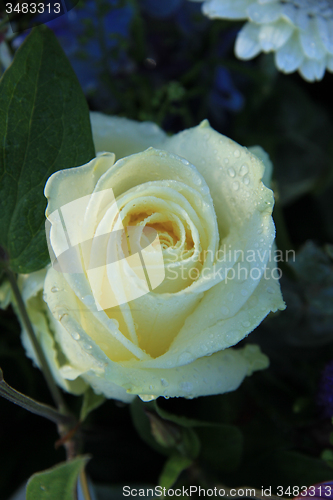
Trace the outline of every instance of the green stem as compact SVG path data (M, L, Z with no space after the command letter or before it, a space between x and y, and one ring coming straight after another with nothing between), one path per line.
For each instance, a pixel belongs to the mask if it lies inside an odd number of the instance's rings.
M27 410L33 413L44 417L48 419L57 424L71 424L73 419L59 412L54 408L50 406L43 403L38 402L14 389L4 381L3 377L3 373L0 367L0 395L13 403L18 405Z
M47 384L52 395L54 401L60 412L67 415L69 413L67 409L61 393L55 382L44 353L37 339L25 307L14 273L7 267L4 267L13 291L21 317L27 332L36 354Z

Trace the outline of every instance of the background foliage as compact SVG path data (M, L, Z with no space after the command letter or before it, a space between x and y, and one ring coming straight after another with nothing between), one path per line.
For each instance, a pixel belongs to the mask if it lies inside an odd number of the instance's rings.
M282 314L268 317L250 337L251 342L257 342L272 361L269 370L254 374L234 393L191 400L160 398L156 404L135 401L131 407L109 400L88 416L80 429L84 444L84 452L92 456L87 468L100 500L120 497L123 484L142 485L199 485L212 488L216 485L266 487L307 485L333 478L332 424L333 406L333 205L333 112L331 98L333 75L328 73L320 83L308 84L296 74L286 76L277 71L270 56L265 55L246 63L234 59L233 47L239 24L208 20L200 13L200 4L186 0L140 0L86 0L68 14L49 23L74 68L91 109L135 119L155 121L170 134L195 125L207 117L215 129L246 146L260 144L269 154L274 165L275 218L278 248L296 250L296 260L283 265L282 291L288 307ZM65 460L63 448L53 449L58 437L54 425L1 399L0 404L0 447L1 451L0 498L5 499L34 473ZM51 402L42 376L25 356L19 339L20 329L13 311L9 309L1 313L0 360L7 382L22 392L45 402ZM65 395L70 407L79 415L81 404L80 399ZM25 33L10 40L13 53L22 43Z

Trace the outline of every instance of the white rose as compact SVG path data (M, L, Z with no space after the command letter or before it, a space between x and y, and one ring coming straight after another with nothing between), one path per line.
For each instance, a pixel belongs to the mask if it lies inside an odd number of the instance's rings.
M47 213L49 217L74 200L85 199L99 200L84 205L81 213L73 214L69 234L71 241L83 241L116 228L119 222L126 226L151 226L157 231L163 252L165 279L156 289L133 300L115 305L114 298L124 286L121 272L107 272L107 266L102 267L98 280L93 283L86 268L81 273L59 272L53 266L47 270L44 286L44 299L49 307L41 310L44 271L23 278L23 291L30 315L43 314L49 321L39 319L37 333L60 384L69 391L81 392L83 380L98 393L128 402L135 394L147 400L159 397L192 397L222 393L236 389L245 377L254 371L267 367L268 362L257 346L251 345L236 349L231 348L257 327L267 314L284 308L275 266L270 257L276 231L272 220L273 194L262 182L264 165L258 156L212 129L206 120L199 126L169 137L155 125L91 113L91 119L96 151L107 151L83 166L57 172L50 177L45 188L48 204ZM61 235L55 230L51 230L50 242L55 254L59 254ZM24 333L24 343L32 358L33 352ZM114 307L95 307L100 299ZM95 194L113 192L116 204L109 197ZM138 291L143 282L132 274ZM100 283L100 294L96 302L96 283Z

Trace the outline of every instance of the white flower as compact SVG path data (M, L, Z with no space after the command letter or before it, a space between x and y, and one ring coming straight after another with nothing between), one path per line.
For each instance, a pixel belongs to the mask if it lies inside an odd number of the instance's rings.
M57 172L48 179L45 190L48 201L47 216L52 223L48 238L53 252L61 260L65 239L74 249L80 244L79 261L84 263L80 273L75 266L75 258L67 260L71 267L53 267L20 277L19 285L36 333L58 383L67 391L81 393L87 384L106 397L129 401L137 394L144 400L166 397L193 397L224 393L236 389L248 374L267 367L269 361L257 346L233 347L257 327L268 314L285 308L278 281L279 274L273 257L275 230L271 215L274 201L272 192L261 180L269 184L270 166L268 156L257 146L252 152L212 129L207 121L170 137L155 125L92 112L91 120L96 152L106 151L85 165ZM166 279L153 284L159 264L157 260L149 261L145 268L152 290L148 293L142 266L135 251L129 256L133 263L129 268L126 258L101 265L100 257L111 255L105 244L99 237L122 224L126 227L154 227L159 235L163 249L162 264ZM36 361L32 347L23 328L23 342L29 356ZM8 304L8 288L1 287L0 304ZM68 241L57 222L64 220ZM145 293L132 296L140 287ZM81 209L73 209L79 200ZM96 300L102 307L96 308Z
M218 18L239 20L244 19L248 20L239 33L236 41L235 52L240 59L250 59L262 52L275 52L275 63L280 70L286 73L291 73L298 70L305 80L309 81L322 80L326 68L333 73L333 0L204 0L203 13L213 19Z

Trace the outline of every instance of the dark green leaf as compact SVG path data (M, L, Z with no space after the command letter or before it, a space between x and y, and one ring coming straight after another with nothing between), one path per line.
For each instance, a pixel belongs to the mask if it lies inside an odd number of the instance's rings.
M13 63L4 74L0 82L0 134L2 138L0 149L0 247L4 248L9 258L12 270L21 273L28 273L44 267L49 261L44 228L46 201L43 191L46 180L55 171L84 164L94 157L94 151L87 103L73 70L53 33L45 25L34 29L16 53Z
M156 401L154 403L154 407L158 415L162 418L184 427L197 427L216 426L217 424L188 418L184 416L174 415L159 407Z
M243 449L243 440L241 432L236 426L228 425L221 425L214 428L209 427L197 429L201 443L201 449L200 458L212 467L217 470L225 472L229 472L235 470L241 462Z
M178 455L174 455L169 458L166 462L162 472L159 479L159 485L164 488L169 489L175 483L182 471L189 467L192 463L191 459Z
M89 457L78 457L70 461L59 464L52 468L42 472L34 474L28 481L26 492L26 500L76 500L76 488L78 476L80 472L84 467Z
M105 397L101 395L96 394L90 386L86 391L83 396L83 400L80 415L80 421L82 422L86 419L90 412L97 408L104 403L105 399Z

